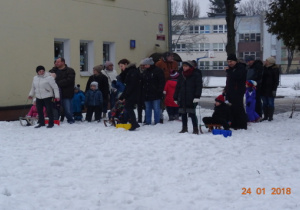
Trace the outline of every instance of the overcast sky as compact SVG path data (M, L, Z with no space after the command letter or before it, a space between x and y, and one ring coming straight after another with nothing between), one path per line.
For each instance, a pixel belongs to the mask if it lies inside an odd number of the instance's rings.
M210 3L209 0L194 0L200 4L200 17L204 17L202 16L206 17L207 16L207 12L209 12L209 7ZM176 0L182 3L185 0ZM248 0L241 0L241 3L246 1Z

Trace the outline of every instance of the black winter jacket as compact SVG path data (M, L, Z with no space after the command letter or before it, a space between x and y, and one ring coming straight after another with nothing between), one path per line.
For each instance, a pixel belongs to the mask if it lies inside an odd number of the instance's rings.
M261 96L272 97L273 97L272 91L277 91L277 88L279 84L279 69L277 65L273 65L269 67L264 67L263 75L262 77Z
M261 86L263 70L264 69L262 61L258 60L255 60L253 64L247 68L247 78L245 79L249 80L253 80L257 82L257 86Z
M194 69L192 74L188 77L184 77L183 72L184 71L180 71L180 74L178 78L176 87L175 92L173 97L174 101L178 101L180 114L181 113L186 113L184 112L193 113L195 112L195 106L193 102L194 97L195 98L200 98L202 93L202 75L200 70Z
M72 99L74 94L75 78L75 73L74 69L69 67L66 65L64 69L61 70L55 67L53 67L50 71L51 73L55 73L56 75L55 81L60 89L62 94L62 99L67 98Z
M232 69L230 66L230 68L226 70L227 75L225 91L226 93L226 98L229 102L234 103L235 101L239 101L239 102L243 100L243 97L245 93L246 88L245 86L246 78L247 74L246 65L242 63L237 63Z
M214 108L214 112L212 116L213 119L224 120L227 122L231 122L232 120L232 118L230 108L226 103L222 103L218 106L215 106Z
M104 75L101 73L98 75L94 75L90 76L87 82L85 92L87 92L90 88L90 84L94 81L98 82L98 89L102 92L103 100L107 100L108 99L109 91L109 87L108 78Z
M121 96L118 98L121 100L125 99L126 106L131 106L138 103L139 98L141 89L140 84L140 73L135 64L129 64L125 70L120 74L120 78L121 82L125 85L125 89Z
M165 81L164 73L163 70L153 65L151 65L150 68L149 68L145 70L144 71L142 75L143 93L144 101L151 101L155 100L162 99Z

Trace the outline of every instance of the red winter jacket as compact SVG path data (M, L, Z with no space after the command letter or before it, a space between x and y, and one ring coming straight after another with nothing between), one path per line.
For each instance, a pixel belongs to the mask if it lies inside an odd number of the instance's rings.
M165 101L165 106L174 107L179 107L174 101L173 97L175 90L177 82L177 80L171 80L173 79L169 80L168 80L165 85L164 90L166 92Z

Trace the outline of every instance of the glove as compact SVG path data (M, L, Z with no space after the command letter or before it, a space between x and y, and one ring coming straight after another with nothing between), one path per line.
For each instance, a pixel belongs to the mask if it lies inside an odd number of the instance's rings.
M177 104L178 106L178 101L174 101L176 105Z
M276 91L272 91L272 95L275 99L276 95Z
M60 101L60 98L55 98L54 101L56 102Z
M200 102L200 98L194 98L193 101L193 103L199 103Z
M166 91L163 91L163 94L166 94Z
M251 103L249 101L246 105L249 107Z

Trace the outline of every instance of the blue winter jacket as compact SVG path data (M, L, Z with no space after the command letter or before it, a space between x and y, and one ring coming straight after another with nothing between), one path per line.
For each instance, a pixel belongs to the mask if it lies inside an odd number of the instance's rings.
M98 89L94 91L90 89L86 92L85 105L88 106L102 106L103 103L103 99L101 91Z
M81 112L82 110L82 106L84 105L85 101L85 96L83 92L82 91L78 91L80 92L74 94L72 102L72 106L73 112Z

